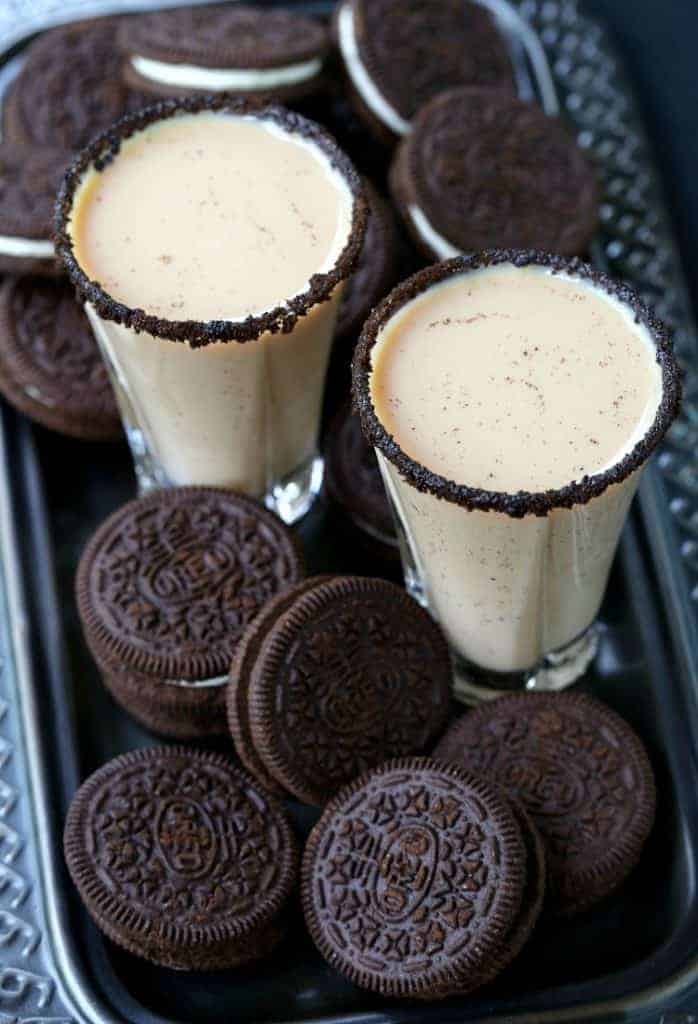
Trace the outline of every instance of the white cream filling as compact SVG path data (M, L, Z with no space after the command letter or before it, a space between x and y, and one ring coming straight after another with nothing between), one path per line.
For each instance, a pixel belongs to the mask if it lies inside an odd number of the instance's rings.
M417 233L437 256L441 260L451 258L462 254L462 250L458 249L438 232L434 228L421 209L415 205L408 205L408 212Z
M338 20L338 33L340 50L351 81L364 102L371 112L397 135L404 135L409 131L410 125L384 98L369 75L360 57L355 33L353 5L351 0L345 0L340 9Z
M200 689L217 687L222 686L227 684L229 677L225 676L213 677L209 679L192 681L188 680L164 680L166 685L189 689Z
M309 80L322 70L322 59L318 58L282 67L266 69L238 69L210 68L193 65L169 63L135 55L130 59L133 69L143 77L160 84L186 89L204 89L212 91L232 90L237 91L258 91L292 85Z
M44 258L51 259L56 255L52 241L42 240L28 239L14 236L6 236L0 235L0 254L15 257Z

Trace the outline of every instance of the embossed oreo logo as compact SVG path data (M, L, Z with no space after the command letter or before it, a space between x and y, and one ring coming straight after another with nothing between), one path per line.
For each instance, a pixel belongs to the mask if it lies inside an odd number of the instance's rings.
M156 602L174 606L180 603L189 603L200 595L204 596L217 583L232 573L236 564L235 554L230 547L222 543L208 543L204 545L196 543L175 552L174 556L169 552L160 564L153 567L142 579L143 590L150 593L151 598Z
M375 907L388 922L395 923L405 920L415 912L429 893L438 857L438 839L434 831L424 826L409 826L401 829L392 839L379 861L374 896Z
M569 765L565 766L561 761L550 760L542 756L519 753L497 767L497 773L501 784L513 791L518 791L524 797L527 808L537 815L559 817L567 815L572 810L583 803L585 796L584 782L574 774Z
M209 874L216 859L218 845L213 823L204 808L194 801L182 797L164 801L157 815L154 829L157 848L159 853L169 869L178 875L193 878Z

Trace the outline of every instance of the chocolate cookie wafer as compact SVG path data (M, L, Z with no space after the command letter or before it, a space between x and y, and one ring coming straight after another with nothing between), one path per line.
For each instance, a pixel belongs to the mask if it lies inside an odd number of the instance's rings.
M71 160L70 153L40 145L25 145L3 142L0 146L0 271L10 273L30 273L56 276L63 273L55 259L52 237L52 217L57 192L64 173Z
M140 749L111 760L86 780L72 801L65 826L64 847L69 872L95 924L116 944L153 963L185 970L213 970L234 967L268 954L284 934L280 915L294 885L297 871L296 847L288 821L280 807L224 756L178 747Z
M465 715L448 731L434 752L434 757L496 780L506 793L519 800L531 815L546 843L549 878L548 908L555 913L568 916L586 909L612 892L627 876L637 862L653 824L656 798L652 769L641 741L627 723L597 699L574 693L512 695L490 702Z
M6 399L22 413L51 430L85 440L103 441L118 440L123 436L118 409L107 371L85 314L75 298L73 288L67 282L35 277L7 277L0 289L0 390Z
M118 43L124 58L123 73L125 80L135 87L159 96L177 96L183 93L228 91L239 95L271 97L286 102L302 98L321 87L330 47L329 36L324 26L315 20L289 10L273 10L236 4L185 7L137 15L124 21L119 32Z
M585 253L598 225L599 193L593 168L561 120L547 116L540 108L501 91L465 88L442 93L419 111L409 136L399 145L389 176L394 201L415 244L429 260L442 260L463 253L494 248L538 249L566 256Z
M3 102L3 137L12 142L33 143L72 151L83 146L128 110L143 105L141 97L132 96L120 76L121 57L115 45L118 18L102 18L71 23L45 32L29 47L24 65L10 86Z
M447 647L441 632L427 613L399 587L380 579L340 576L304 583L282 597L256 620L234 663L228 698L229 723L242 760L256 773L261 762L260 782L272 781L304 802L322 805L341 785L388 758L427 749L444 726L450 703L451 671Z
M446 89L465 85L495 87L515 96L513 71L506 44L489 11L471 0L342 0L335 15L335 30L354 104L358 114L380 139L392 141L408 133L411 120L422 105Z
M307 841L302 864L302 901L310 935L324 958L357 985L386 996L437 999L491 980L494 968L504 966L503 947L519 917L526 884L526 855L519 825L505 799L485 780L426 758L406 758L390 761L344 787L326 808Z
M175 487L152 493L120 508L99 528L80 559L76 583L78 607L87 643L100 668L105 683L117 701L146 726L162 735L190 738L226 732L225 692L230 664L243 633L268 600L303 576L302 558L293 535L276 516L254 500L218 487Z

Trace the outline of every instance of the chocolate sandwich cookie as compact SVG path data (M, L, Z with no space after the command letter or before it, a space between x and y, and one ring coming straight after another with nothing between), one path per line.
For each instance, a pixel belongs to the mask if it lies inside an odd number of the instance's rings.
M76 22L44 32L28 49L25 64L10 86L3 102L3 136L12 142L36 143L72 151L86 145L98 132L107 128L126 111L142 104L140 98L134 98L122 81L120 73L121 59L115 45L118 19L102 18L91 21Z
M310 935L324 958L357 985L385 996L434 999L472 988L490 979L495 966L502 964L502 948L519 916L526 883L526 854L520 828L506 800L485 780L426 758L405 758L389 762L344 787L329 804L307 840L301 870L303 910Z
M284 933L280 917L297 877L297 849L288 821L280 807L224 756L180 747L156 747L136 750L111 760L87 779L72 800L65 825L64 848L69 873L95 923L114 943L153 963L185 970L214 970L234 967L270 953Z
M5 142L0 145L0 271L10 273L33 273L54 276L62 272L55 259L52 238L52 224L53 208L60 183L71 158L65 151L34 145L21 145Z
M427 613L401 589L383 580L360 577L339 576L308 581L278 600L252 625L250 639L234 662L228 694L228 711L232 734L244 763L256 774L261 763L260 782L267 784L268 779L303 802L322 805L346 782L390 757L421 751L432 743L445 723L451 697L451 670L447 646L439 629Z
M329 33L319 22L288 10L272 10L235 4L179 8L134 16L124 22L119 33L118 44L123 55L123 76L131 85L155 95L167 96L185 93L227 91L238 95L272 97L286 102L299 99L317 90L321 84L330 46Z
M393 141L409 132L411 120L422 105L446 89L467 85L499 88L511 95L516 92L513 70L506 43L489 12L473 0L342 0L337 10L334 27L352 98L358 114L371 130L384 141Z
M100 441L118 440L123 436L118 409L107 371L85 314L75 298L73 289L67 282L35 277L7 277L0 288L0 392L18 410L49 429L80 439Z
M466 88L442 93L420 111L410 134L398 147L390 173L390 185L394 201L415 244L429 260L442 260L459 254L491 248L534 249L575 256L586 252L598 225L599 191L593 169L561 120L546 115L541 109L500 91Z
M269 599L302 576L302 559L293 535L275 515L252 499L215 487L174 487L134 500L115 512L97 531L80 560L76 584L78 607L87 643L113 696L132 715L155 732L179 738L225 733L225 690L230 665L243 632Z
M584 910L609 894L625 879L637 861L654 822L655 788L651 765L641 742L627 723L601 702L577 693L511 695L494 701L470 712L453 725L436 748L434 757L496 780L508 794L520 801L531 815L545 841L548 866L548 908L558 915L570 915Z
M397 556L397 543L392 514L374 450L364 437L359 417L346 408L340 415L330 429L326 447L325 478L328 492L334 501L346 514L354 525L384 548L383 554L393 553Z

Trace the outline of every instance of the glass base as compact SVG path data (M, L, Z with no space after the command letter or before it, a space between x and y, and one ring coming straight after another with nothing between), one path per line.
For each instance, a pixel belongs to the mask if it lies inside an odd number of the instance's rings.
M288 525L292 525L306 515L321 490L324 476L324 459L316 454L295 471L285 477L266 495L265 502L266 506L273 511Z
M515 692L548 692L562 690L573 684L584 674L596 655L599 644L599 628L593 623L586 631L566 646L546 656L540 665L533 669L520 672L504 673L489 672L469 663L457 654L453 656L454 678L454 695L457 700L471 706Z
M302 518L310 509L322 487L324 472L324 462L321 456L317 455L312 457L297 470L283 478L263 499L264 505L275 513L288 525L292 525ZM151 455L140 430L136 429L127 429L127 435L133 458L139 494L143 495L153 490L175 486ZM201 481L191 481L195 484Z

